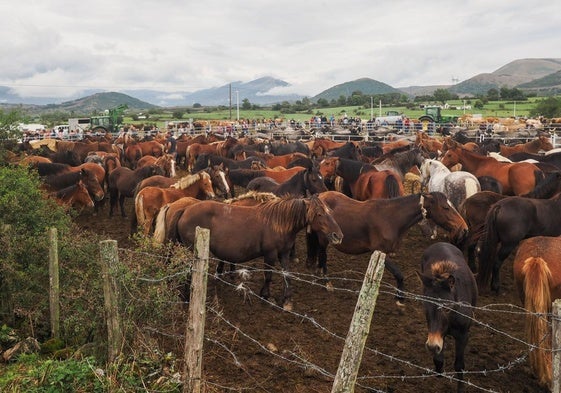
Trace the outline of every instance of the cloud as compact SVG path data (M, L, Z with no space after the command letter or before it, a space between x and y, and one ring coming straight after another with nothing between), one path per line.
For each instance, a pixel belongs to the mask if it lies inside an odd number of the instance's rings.
M559 57L553 52L561 45L561 27L557 19L559 8L555 2L540 2L540 6L521 0L498 1L468 0L461 4L434 0L423 2L404 0L389 2L373 2L365 0L300 1L242 0L235 2L216 0L194 3L177 0L163 0L158 2L123 0L117 2L107 0L72 2L60 0L44 0L40 2L5 2L0 5L0 12L6 16L0 29L3 39L0 67L0 86L7 86L20 95L68 97L78 92L93 89L112 91L140 89L152 89L171 92L194 91L223 85L236 81L250 81L266 75L287 81L291 86L277 90L312 96L334 85L363 77L375 79L393 86L450 84L453 77L463 80L480 73L491 72L517 58Z

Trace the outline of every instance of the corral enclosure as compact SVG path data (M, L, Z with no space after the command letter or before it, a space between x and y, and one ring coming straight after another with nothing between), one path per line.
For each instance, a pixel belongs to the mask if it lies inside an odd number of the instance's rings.
M353 256L340 253L332 248L328 248L328 262L334 290L327 291L321 278L307 270L304 263L306 252L305 238L302 232L297 240L297 253L301 262L292 266L294 310L289 312L279 308L274 299L267 303L257 295L262 283L262 259L247 262L248 275L240 286L240 280L218 279L213 276L216 260L210 260L203 365L203 385L206 392L244 391L267 392L330 392L346 336L370 255ZM406 306L402 310L395 305L395 281L385 271L358 377L356 392L455 392L456 382L434 376L431 356L424 347L427 330L421 302L421 283L416 275L423 250L434 241L422 235L418 226L414 226L404 239L395 257L405 276ZM502 289L500 295L480 294L465 356L468 391L511 392L543 392L530 372L527 359L530 347L524 340L524 314L513 283L510 258L503 267ZM188 306L179 301L173 306L177 311L177 320L165 326L152 326L149 320L139 328L149 332L155 341L164 342L164 349L179 359L183 357L185 325ZM120 217L109 218L104 210L94 221L87 213L78 217L78 223L85 229L95 231L118 241L122 254L131 246L129 221ZM448 337L445 347L445 370L448 376L453 377L454 342ZM282 276L275 273L272 286L272 297L281 296ZM134 299L124 299L135 306L150 307L136 304ZM142 264L143 254L132 256Z

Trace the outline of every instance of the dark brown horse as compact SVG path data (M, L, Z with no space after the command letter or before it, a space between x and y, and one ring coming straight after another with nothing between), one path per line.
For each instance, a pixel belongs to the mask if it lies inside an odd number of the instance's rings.
M76 184L80 181L85 185L88 191L96 201L101 201L104 197L104 192L95 173L85 167L74 171L66 170L59 173L52 174L42 177L42 181L48 191L55 192Z
M478 294L475 279L464 258L462 251L450 243L438 242L426 248L422 255L421 270L418 274L423 284L423 305L428 328L428 337L426 341L426 347L432 353L436 373L442 373L444 364L444 338L449 335L455 339L455 356L454 367L456 374L458 392L464 392L463 375L465 366L464 355Z
M340 226L344 236L343 241L334 247L338 250L347 254L357 255L378 250L388 253L396 251L401 240L412 226L424 219L429 219L449 232L450 240L460 245L467 235L467 224L442 193L437 192L411 195L390 199L374 199L361 202L348 197L341 193L334 191L328 191L318 195L332 211L333 216ZM322 234L311 231L307 234L308 250L307 265L310 269L316 265L323 275L327 275L327 251L328 241ZM398 289L403 289L403 276L398 266L386 257L386 267L395 277Z
M485 234L481 240L481 246L479 254L479 267L477 279L481 289L491 278L491 288L494 292L498 292L500 288L499 270L503 262L523 239L536 236L557 236L561 235L561 192L549 199L537 199L514 196L496 202L490 209L486 217L485 228Z
M500 162L494 158L485 156L469 151L458 146L453 146L447 150L441 160L443 164L449 168L459 163L462 163L462 170L468 171L477 177L484 176L490 176L494 177L501 183L504 193L508 195L519 195L526 194L532 191L543 177L543 172L536 165L526 162L514 163Z
M194 245L196 227L208 228L210 232L210 249L213 255L221 260L217 268L218 273L222 272L224 262L243 263L261 256L264 258L265 270L265 281L260 293L265 298L270 297L270 285L272 278L272 269L278 259L284 272L289 269L289 254L295 242L297 233L307 227L319 233L332 243L337 244L341 242L342 236L341 230L325 204L316 196L308 198L282 198L253 206L240 206L232 205L226 210L223 203L211 201L204 201L183 210L181 214L173 218L170 223L169 238L190 246ZM282 303L285 308L290 309L291 290L289 277L285 276Z
M535 346L535 349L530 351L529 359L532 371L542 386L551 389L552 375L551 330L548 320L552 310L552 301L561 298L561 238L537 236L521 242L515 255L513 271L516 284L521 301L527 311L525 331L527 344Z
M108 184L108 190L110 198L110 205L109 216L113 216L113 212L118 200L122 217L126 217L126 213L124 207L124 201L126 197L133 198L138 183L144 179L154 175L163 175L164 173L161 167L153 165L143 167L135 170L122 166L116 169L110 174Z
M323 178L316 167L302 170L283 183L279 183L272 179L266 176L255 178L248 183L247 189L251 191L262 192L270 192L278 196L290 195L303 197L327 191Z

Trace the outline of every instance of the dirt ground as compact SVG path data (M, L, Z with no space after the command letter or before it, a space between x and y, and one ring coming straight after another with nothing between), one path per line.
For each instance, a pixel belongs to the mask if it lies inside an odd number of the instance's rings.
M300 263L293 266L294 309L290 314L250 293L236 290L235 286L210 278L208 284L208 311L205 330L204 367L203 376L206 392L330 392L363 277L371 255L352 256L339 253L331 247L328 252L328 264L335 290L329 292L305 267L305 241L302 232L296 245ZM359 372L355 392L450 392L456 390L456 383L446 378L438 378L431 374L433 366L431 357L425 348L426 328L421 302L414 297L421 292L420 282L415 273L423 250L433 241L424 237L416 225L408 233L395 257L405 276L405 286L411 295L402 311L395 304L393 293L394 279L385 271ZM510 258L502 268L502 290L500 295L480 294L465 358L469 392L543 392L531 375L527 359L528 351L523 335L524 320L513 284ZM81 227L104 234L119 241L119 247L130 247L129 225L106 225L115 220L125 220L118 216L109 219L107 205L94 221L87 211L76 219ZM446 355L445 372L453 373L454 340L447 338L445 350ZM255 293L259 292L262 282L262 273L251 272L245 286ZM276 275L272 287L272 296L278 296L282 288L282 278ZM248 262L247 267L261 268L261 260ZM127 201L127 209L132 210L132 201ZM211 272L216 265L211 263Z

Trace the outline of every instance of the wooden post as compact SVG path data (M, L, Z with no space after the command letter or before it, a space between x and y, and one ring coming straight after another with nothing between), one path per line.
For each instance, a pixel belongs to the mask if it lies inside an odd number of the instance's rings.
M49 294L50 312L51 336L56 339L60 338L60 295L59 272L58 247L57 229L55 228L49 228L49 241Z
M372 255L369 264L357 302L338 368L332 388L332 393L350 393L354 392L355 384L361 362L363 351L369 331L383 273L385 262L385 254L379 251L375 251Z
M561 393L561 299L557 299L553 302L552 311L553 315L552 322L552 393Z
M123 340L123 336L118 309L119 300L117 284L113 275L118 262L117 240L106 240L100 242L100 248L102 275L103 282L104 302L108 334L108 362L111 363L118 357L121 351Z
M198 227L196 228L195 249L195 258L192 270L192 275L189 308L189 316L186 328L184 357L185 363L184 373L186 377L183 389L183 393L201 393L202 360L205 323L206 315L207 275L210 250L209 252L210 230Z

